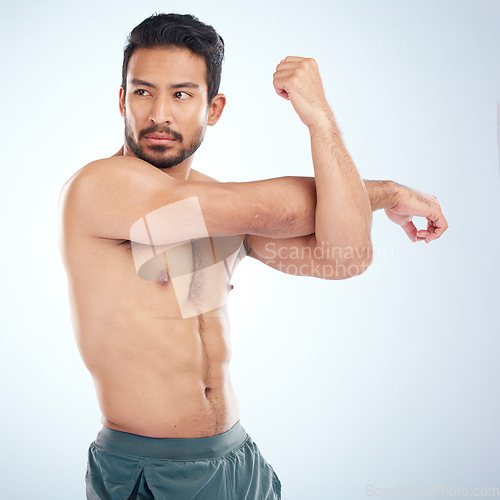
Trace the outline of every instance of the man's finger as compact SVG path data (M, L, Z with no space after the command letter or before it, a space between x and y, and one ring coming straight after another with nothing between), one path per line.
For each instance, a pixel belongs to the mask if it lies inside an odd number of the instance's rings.
M305 60L309 58L307 58L296 56L287 56L282 60L285 62L300 62Z
M410 240L414 242L418 240L417 231L416 227L412 221L410 221L401 226L410 239Z
M427 242L437 239L447 230L448 224L443 214L439 213L437 216L430 218L430 222L432 222L430 229L431 234L427 238Z
M285 71L278 75L277 71L273 76L273 85L277 94L285 99L289 99L288 95L288 91L287 78L293 75L293 71Z
M288 70L297 68L297 63L291 62L287 62L283 60L276 66L276 71L282 71L288 69Z

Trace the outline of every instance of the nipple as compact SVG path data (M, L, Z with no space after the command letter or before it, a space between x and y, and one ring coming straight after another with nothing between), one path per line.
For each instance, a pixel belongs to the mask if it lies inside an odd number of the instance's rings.
M168 272L164 269L163 268L158 276L158 278L157 282L159 286L166 286L168 281L169 281L169 277Z

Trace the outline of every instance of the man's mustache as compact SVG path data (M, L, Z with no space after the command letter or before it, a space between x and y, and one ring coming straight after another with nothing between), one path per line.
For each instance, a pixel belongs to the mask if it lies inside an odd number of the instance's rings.
M154 133L157 133L161 134L162 133L167 134L173 137L180 142L184 141L183 140L183 136L178 132L174 131L167 126L166 126L162 128L156 127L152 127L141 131L140 134L139 139L140 139L146 135Z

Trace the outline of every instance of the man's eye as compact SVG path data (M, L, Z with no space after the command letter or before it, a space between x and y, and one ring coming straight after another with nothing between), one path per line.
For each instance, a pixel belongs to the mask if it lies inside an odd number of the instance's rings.
M183 91L179 91L175 93L174 96L180 99L185 99L189 97L189 96L190 95Z
M143 94L144 96L147 91L148 90L143 89L137 89L134 93L134 94L142 96Z

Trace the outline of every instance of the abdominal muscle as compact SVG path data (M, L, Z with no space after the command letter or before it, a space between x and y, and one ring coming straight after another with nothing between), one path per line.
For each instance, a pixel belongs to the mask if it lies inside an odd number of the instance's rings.
M102 414L102 422L105 426L122 431L152 437L204 437L222 433L230 429L238 420L238 404L230 380L228 368L230 357L229 333L220 319L206 314L191 320L146 320L134 314L134 322L128 318L127 327L105 332L107 339L105 344L99 343L99 353L87 353L92 360L88 366L92 374Z

